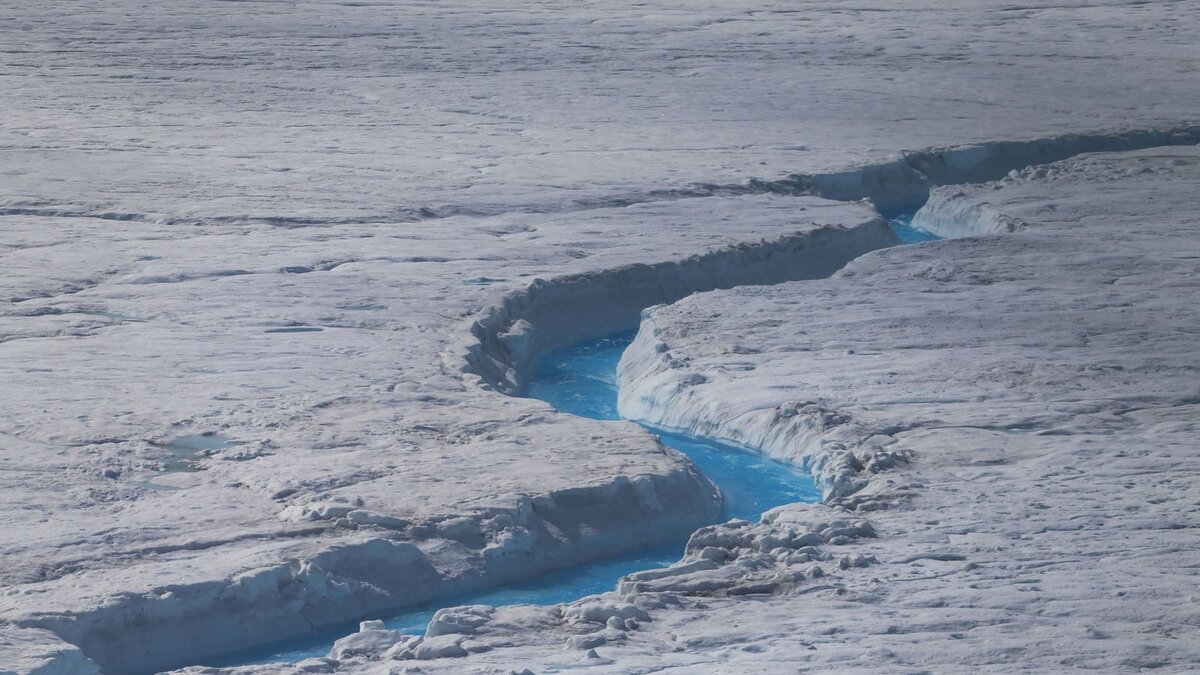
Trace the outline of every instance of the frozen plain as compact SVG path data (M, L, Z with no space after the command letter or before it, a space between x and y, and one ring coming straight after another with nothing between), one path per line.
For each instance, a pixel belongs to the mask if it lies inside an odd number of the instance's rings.
M3 478L3 665L19 671L57 660L64 672L84 672L80 654L32 625L53 628L114 673L180 665L233 639L250 642L304 631L311 621L354 618L426 593L468 588L692 528L717 506L711 487L639 429L554 415L541 403L503 396L541 349L631 325L640 307L708 288L826 274L862 252L894 243L867 204L842 205L790 193L873 199L883 207L920 201L929 176L991 178L1046 157L985 145L944 164L924 154L921 177L898 157L909 149L1087 133L1052 145L1059 152L1188 141L1189 134L1112 136L1131 129L1182 129L1196 115L1198 6L1183 4L982 5L949 10L931 3L762 8L727 4L538 6L275 3L71 4L4 8L3 227ZM619 671L671 665L657 637L685 624L695 637L681 656L729 666L807 651L821 610L834 631L870 611L841 595L811 611L794 598L714 601L707 614L659 607L651 621L608 666ZM518 611L527 644L440 668L576 665L583 650L562 651L571 613ZM212 431L238 442L197 471L154 477L172 438ZM911 638L896 632L873 643L857 666L886 668L898 645L966 663L968 654ZM1012 622L1013 642L1056 658L1078 648L1062 639L1031 647L1026 624ZM574 272L573 283L549 283L505 305L504 294ZM817 506L780 516L808 524L831 520ZM977 663L1039 663L1017 652L999 651ZM854 517L828 540L864 533ZM949 605L971 593L964 583L939 597ZM884 537L872 543L880 561L896 555ZM599 311L561 317L584 297ZM767 639L771 649L749 652L729 645ZM1153 656L1135 654L1125 666L1154 665ZM953 572L969 561L923 562ZM342 669L401 667L348 661ZM848 575L869 560L845 556ZM520 553L531 546L544 553L531 564ZM1125 663L1100 649L1103 666Z

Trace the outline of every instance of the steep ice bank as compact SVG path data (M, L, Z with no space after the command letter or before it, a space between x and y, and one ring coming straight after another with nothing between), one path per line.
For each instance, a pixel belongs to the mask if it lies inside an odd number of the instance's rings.
M536 280L529 288L514 291L469 324L470 337L445 354L444 363L472 382L507 393L520 393L529 368L540 356L553 349L635 327L642 308L675 301L692 293L743 285L769 284L826 277L860 254L898 242L895 232L881 222L849 232L833 229L745 245L684 260ZM718 194L769 194L811 195L834 200L866 200L898 222L907 244L933 237L959 237L1016 226L981 217L987 208L973 207L979 213L941 214L944 205L927 203L932 192L944 194L944 187L1000 179L1009 173L1087 153L1167 146L1185 146L1200 143L1200 126L1192 125L1163 130L1135 130L1113 133L1074 134L1018 141L1000 141L903 153L900 159L826 174L794 175L775 181L753 181L741 186L708 186L695 194L672 194L672 198Z
M535 281L527 288L508 294L501 305L485 310L483 316L470 322L470 340L464 340L463 352L449 354L449 364L482 386L513 394L522 392L531 367L542 355L554 349L636 327L642 308L671 302L695 292L751 284L773 284L787 280L824 278L861 254L898 243L885 221L879 218L857 225L820 227L770 240L749 242L676 261L635 265L580 275L570 275Z
M833 267L863 251L895 241L869 208L814 199L767 196L683 200L561 215L454 220L419 240L396 236L393 226L311 229L300 239L257 236L188 248L188 261L175 260L170 239L139 241L124 262L140 277L168 268L187 270L190 281L166 284L130 310L155 320L102 327L79 340L89 348L66 352L57 367L80 373L77 397L95 402L95 409L55 426L73 437L115 439L95 456L98 477L110 465L130 473L140 465L122 459L139 448L137 430L175 419L172 435L211 428L263 451L251 462L204 458L204 471L170 477L182 490L152 493L119 478L96 478L94 501L58 514L60 528L11 530L4 555L26 562L5 567L9 579L40 594L36 606L19 593L0 597L0 613L21 625L51 629L112 673L150 671L299 635L685 535L715 516L718 503L712 488L677 454L664 452L635 425L609 425L550 412L546 404L464 386L457 369L439 367L438 352L472 337L454 332L481 307L498 306L515 283L482 286L460 282L481 277L525 279L556 272L620 285L621 278L642 280L632 291L661 299L655 285L675 290L674 269L703 288L722 274L804 273L804 264ZM262 335L263 325L282 325L281 307L299 323L336 327L300 336ZM516 232L495 255L480 256L472 234L484 227ZM416 312L337 312L327 305L376 304L385 296L390 306L426 308ZM62 330L70 315L30 312L26 330ZM31 394L14 415L39 402L46 376L27 373L14 379ZM167 362L207 368L193 378L155 379ZM433 570L418 587L377 574ZM35 339L5 343L13 365L35 348ZM298 262L315 269L333 259L337 270L300 274L277 272ZM255 272L229 277L204 277L209 265ZM115 524L102 498L117 498L123 517ZM320 294L328 303L296 303L295 292ZM438 253L452 263L397 262ZM89 234L111 233L105 224L75 223ZM135 395L147 405L129 416L124 401ZM344 389L348 367L361 377L353 393ZM234 309L254 317L244 325L227 318ZM20 553L34 545L49 551L35 560ZM64 475L38 466L39 482ZM38 504L57 492L49 489L28 496ZM56 455L34 451L26 456L45 463ZM113 380L122 382L124 397L110 396ZM160 358L139 359L132 352L148 349ZM104 363L121 363L120 373L106 371ZM191 323L163 320L185 313Z
M524 497L511 510L499 499L494 507L478 506L472 517L449 517L439 521L410 523L349 504L325 503L295 513L299 519L318 522L330 517L359 524L361 534L312 557L241 574L231 586L227 582L189 583L185 578L148 596L128 596L81 618L48 616L34 621L74 644L108 672L152 672L163 668L159 664L183 665L206 661L212 655L229 652L228 645L277 641L282 636L307 634L391 611L395 606L418 606L431 601L534 576L648 543L682 538L717 515L718 503L711 485L690 467L680 465L679 470L632 477L620 475L594 485L575 487L532 498ZM106 626L124 625L123 639L112 639Z
M706 477L720 489L722 494L721 518L757 521L762 513L776 506L793 502L814 501L819 496L810 476L801 474L793 467L772 461L753 449L732 448L706 438L668 433L649 427L663 444L688 456ZM603 420L621 420L618 411L617 369L623 355L636 333L628 332L554 351L540 360L525 395L546 401L562 412Z
M815 243L800 235L707 253L678 263L629 267L536 283L527 291L510 294L501 306L475 325L476 335L482 335L478 342L469 342L467 352L482 357L483 372L502 373L498 388L511 391L519 389L520 373L528 367L529 359L565 340L607 332L636 320L638 309L645 303L675 299L689 292L718 286L825 275L860 253L894 240L880 220L851 228L827 228L814 230ZM823 459L791 456L820 475L828 495L856 489L863 467L886 467L900 458L881 448L848 451L830 446L836 456ZM238 638L267 642L266 635L283 636L277 629L288 627L276 621L269 634L253 627L239 632ZM388 589L377 601L391 606L420 601L406 596L398 604ZM319 621L339 622L344 615L339 611L319 612ZM439 593L452 593L478 583L494 583L490 580L445 586ZM573 558L566 556L543 567L522 569L522 574L569 563ZM600 542L595 552L619 540L619 536L608 543ZM509 322L495 320L506 315L520 318ZM118 644L105 640L105 649L114 649ZM466 371L468 381L476 377L469 366ZM226 639L214 632L213 639L218 643ZM739 443L753 447L752 440L742 439ZM548 325L561 327L556 330L540 330ZM564 288L583 289L580 295ZM462 363L450 358L447 366ZM501 350L488 348L500 342ZM487 382L491 376L473 380Z
M827 502L847 497L866 484L866 475L894 466L908 457L905 451L888 447L893 440L881 435L877 443L861 442L867 435L847 416L818 402L801 399L778 401L775 391L738 393L727 398L700 398L694 390L710 383L714 376L687 368L689 363L673 354L670 341L665 341L654 310L649 310L633 343L622 358L618 372L620 380L618 409L622 417L694 436L711 438L742 448L752 449L803 468L815 477ZM759 370L754 346L731 344L727 348L742 370L753 372Z

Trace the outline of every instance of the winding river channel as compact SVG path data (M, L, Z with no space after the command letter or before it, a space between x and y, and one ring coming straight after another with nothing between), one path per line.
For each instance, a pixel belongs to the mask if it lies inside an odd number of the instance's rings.
M737 518L756 522L762 513L781 504L819 501L822 493L811 476L795 467L719 442L646 427L666 445L686 455L722 493L722 510L716 523ZM614 589L621 578L633 572L668 566L681 558L687 538L653 549L644 549L563 569L521 581L437 601L383 619L387 628L412 634L423 634L434 614L441 608L472 604L502 605L523 604L549 605L568 602ZM545 401L561 412L599 420L621 420L617 410L617 369L621 356L637 332L627 331L598 339L590 340L551 352L539 361L524 395ZM222 666L296 661L328 654L334 641L355 629L347 626L204 664ZM913 209L886 216L902 243L913 244L938 238L912 227Z

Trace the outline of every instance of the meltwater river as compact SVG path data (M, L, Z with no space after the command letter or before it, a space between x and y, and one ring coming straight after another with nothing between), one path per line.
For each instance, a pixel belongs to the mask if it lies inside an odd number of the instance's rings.
M639 551L566 568L519 582L441 600L431 605L411 609L384 619L387 628L420 635L439 608L470 604L508 605L513 604L556 604L615 589L618 579L632 572L666 566L680 559L686 540L682 539L656 549ZM734 518L756 520L763 511L786 503L819 501L820 493L811 477L790 466L731 446L651 429L663 443L687 455L721 491L723 498L722 521ZM634 337L633 331L579 344L553 352L541 360L525 395L546 401L561 412L602 420L618 420L616 371L621 355ZM328 654L333 641L355 630L349 626L297 640L211 662L205 665L241 665L276 662L291 662Z
M736 518L756 521L763 512L782 504L820 501L821 494L811 476L791 466L730 445L646 427L666 445L686 454L709 480L720 488L724 502L719 521ZM570 567L521 581L442 600L383 618L387 628L420 635L439 608L473 604L501 605L522 604L548 605L566 602L615 589L620 578L632 572L666 566L680 559L687 540L680 540L653 550L642 550ZM635 337L633 330L559 349L540 359L525 395L548 402L561 412L602 420L618 420L616 372L622 353ZM355 630L355 626L345 626L293 641L213 660L205 664L223 666L295 661L328 654L334 641ZM939 238L911 226L916 208L886 215L902 244L911 244Z

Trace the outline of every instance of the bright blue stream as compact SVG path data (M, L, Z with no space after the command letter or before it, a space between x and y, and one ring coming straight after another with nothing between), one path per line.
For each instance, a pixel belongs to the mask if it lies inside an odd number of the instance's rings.
M811 477L789 466L734 447L678 434L651 429L665 444L687 455L711 481L721 489L724 499L721 521L734 517L755 521L763 511L786 503L819 501L820 493ZM633 552L544 574L535 578L436 602L384 619L388 628L421 635L437 609L468 604L508 605L513 604L551 605L615 589L618 580L631 572L668 566L680 558L686 541L678 541L666 547ZM548 402L560 411L599 420L617 420L616 368L622 354L635 335L628 332L554 351L540 361L526 395ZM333 641L354 631L357 626L343 626L301 639L207 661L203 665L224 666L296 661L328 654Z
M724 499L721 519L738 518L756 521L762 512L779 505L796 502L814 502L820 500L820 494L810 476L798 472L790 466L728 445L647 427L667 445L689 456L702 472L721 489ZM617 411L616 369L622 353L635 336L632 331L572 346L552 353L540 361L527 391L528 396L546 401L560 411L594 419L609 420L621 419Z
M913 219L920 205L910 208L882 214L903 244L913 244L941 239L941 237L925 230L913 227Z

